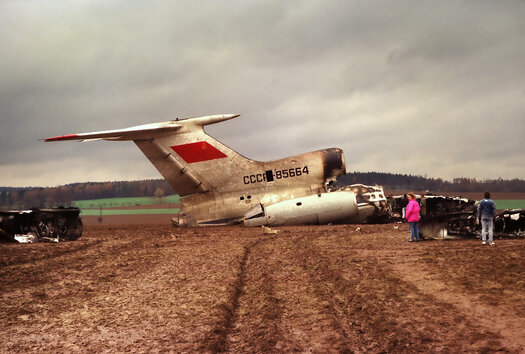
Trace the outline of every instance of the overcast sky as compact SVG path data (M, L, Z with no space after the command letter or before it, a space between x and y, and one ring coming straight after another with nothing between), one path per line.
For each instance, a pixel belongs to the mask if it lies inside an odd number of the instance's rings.
M132 142L46 143L38 140L58 135L119 128L191 116L238 113L241 117L209 127L206 131L243 155L260 160L270 160L328 147L341 147L345 152L347 171L374 171L421 175L450 179L457 177L525 179L525 1L166 1L30 1L0 0L0 186L52 186L74 182L162 178Z

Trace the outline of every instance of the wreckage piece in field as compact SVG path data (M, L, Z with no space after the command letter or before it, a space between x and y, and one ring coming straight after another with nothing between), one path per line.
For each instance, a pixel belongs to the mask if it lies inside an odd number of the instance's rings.
M499 236L525 236L525 209L515 209L511 210L505 210L497 215L494 223L495 233Z
M480 236L480 226L477 222L477 210L478 202L470 199L459 197L452 197L428 195L416 196L421 206L419 228L421 236L429 238L434 238ZM497 214L494 221L494 235L500 237L525 236L525 209L516 209L512 210L505 210ZM402 220L402 211L404 204L401 196L389 196L388 201L392 212L393 220Z
M421 212L420 210L421 219L419 225L420 234L424 237L437 237L458 236L463 237L473 235L477 229L476 219L477 207L477 202L468 198L426 195L420 198Z
M477 221L477 210L478 202L473 200L459 197L429 196L424 196L420 199L421 209L421 219L419 227L420 233L426 237L452 237L457 236L461 237L476 236L480 236L480 225ZM513 210L505 210L497 214L494 220L494 235L500 237L525 236L525 209L517 209Z
M416 196L421 208L419 227L420 235L427 238L457 236L466 236L473 235L476 231L478 227L476 223L477 202L466 198L429 195ZM402 210L406 205L403 201L403 196L394 196L388 198L394 220L401 220L403 214Z
M353 223L370 223L374 224L383 223L387 223L390 221L392 212L386 197L382 186L376 185L372 186L360 184L352 184L341 188L340 190L347 191L351 191L355 194L359 212L357 217L353 219Z
M82 235L83 225L79 215L81 210L77 208L65 208L43 209L34 208L26 210L0 210L0 239L15 241L22 243L26 243L42 241L53 242L76 240Z

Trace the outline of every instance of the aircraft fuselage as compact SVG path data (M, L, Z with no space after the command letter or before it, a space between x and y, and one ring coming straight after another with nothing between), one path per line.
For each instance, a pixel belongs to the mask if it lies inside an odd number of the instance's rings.
M326 187L329 182L346 173L343 151L337 148L319 150L268 162L257 161L244 157L204 132L204 126L237 117L233 114L198 117L143 125L130 128L60 136L46 139L46 141L80 140L87 141L104 139L114 141L132 140L180 196L182 207L175 221L179 226L198 226L231 224L243 222L247 225L266 224L348 222L357 220L365 222L377 211L384 209L382 189L362 188L330 193Z

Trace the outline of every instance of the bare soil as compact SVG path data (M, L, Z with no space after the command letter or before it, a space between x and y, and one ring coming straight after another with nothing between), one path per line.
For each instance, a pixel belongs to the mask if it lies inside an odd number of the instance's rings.
M81 216L83 224L88 226L93 225L104 226L133 225L142 225L146 224L151 225L155 224L162 225L171 225L171 219L178 215L175 213L172 214L151 214L129 215L106 215L101 218L98 216L91 215L87 216L85 215Z
M407 225L361 225L282 227L277 235L263 235L260 228L229 227L186 229L151 224L122 226L88 226L79 241L54 244L0 244L0 352L218 352L430 352L524 352L525 346L525 239L497 239L495 246L482 246L479 240L424 241L409 244Z

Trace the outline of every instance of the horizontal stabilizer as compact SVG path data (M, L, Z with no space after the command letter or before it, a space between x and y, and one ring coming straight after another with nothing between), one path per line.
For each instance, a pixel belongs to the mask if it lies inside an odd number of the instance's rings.
M54 137L43 139L47 142L74 140L89 141L102 139L115 141L132 140L140 140L151 139L172 134L176 131L184 127L193 126L203 126L234 118L240 116L237 114L227 114L225 115L216 115L199 117L156 123L141 125L123 129L100 131L96 132L73 134Z
M174 121L170 121L168 122L158 123L136 126L124 129L111 130L87 133L72 134L68 135L54 137L45 139L46 142L74 140L79 140L86 141L103 139L106 140L137 140L151 138L169 133L181 128L181 125Z
M223 114L221 115L212 115L173 120L165 122L146 124L123 129L101 131L58 136L45 139L46 142L65 141L75 140L84 142L100 140L115 141L133 141L161 174L181 197L193 194L199 194L213 192L231 187L231 177L241 169L251 166L250 161L205 133L204 126L228 120L240 116L236 114ZM237 183L244 185L243 179L236 179Z

